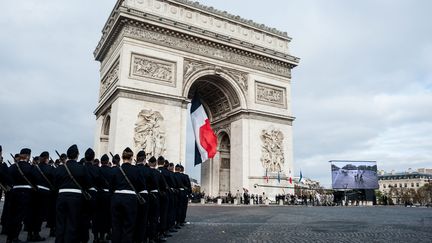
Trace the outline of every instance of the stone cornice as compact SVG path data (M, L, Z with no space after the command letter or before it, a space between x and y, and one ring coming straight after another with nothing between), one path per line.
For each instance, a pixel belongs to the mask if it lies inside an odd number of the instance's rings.
M184 5L210 13L221 17L226 18L232 21L241 23L250 27L252 27L258 29L262 31L268 32L278 36L286 39L290 41L291 39L286 32L281 31L267 26L266 25L257 23L252 20L245 19L237 15L234 15L227 12L216 9L210 6L210 7L199 3L199 2L187 0L167 0L165 1L172 2L176 2Z
M259 45L240 40L226 35L217 33L197 27L161 17L150 13L145 13L139 10L123 7L118 1L116 8L118 9L113 10L112 14L104 27L103 34L94 52L95 60L103 60L108 48L112 43L119 31L122 29L117 27L121 24L121 20L132 18L139 22L146 24L150 23L154 25L158 25L161 27L175 29L172 31L183 31L189 34L198 35L197 37L208 38L212 41L222 42L232 48L236 48L238 47L245 50L279 60L290 63L291 67L292 68L298 65L300 58L291 55L286 53L273 50L270 48L263 47Z
M158 93L153 91L149 91L127 87L121 86L116 86L100 101L98 106L93 113L98 117L103 114L105 110L109 109L109 108L116 99L120 97L133 99L136 100L141 100L158 103L165 104L169 104L175 106L181 106L186 108L187 104L187 100L180 96L169 95L164 93Z
M126 18L121 18L117 21L116 28L112 31L113 33L103 46L104 53L99 53L95 58L100 61L105 60L105 54L111 50L107 47L116 48L113 43L124 37L128 37L164 46L171 48L189 52L232 63L237 64L290 78L291 69L297 65L297 61L282 60L279 58L255 53L216 42L182 33L172 30Z
M184 97L164 94L162 93L153 92L121 86L117 86L107 94L104 99L100 101L98 106L93 113L98 117L104 113L105 111L110 109L110 107L115 100L120 97L146 101L164 104L168 104L181 107L185 109L190 100ZM222 117L213 121L212 124L222 125L227 124L240 119L253 119L289 125L292 126L295 117L254 110L242 109L238 108L231 111Z

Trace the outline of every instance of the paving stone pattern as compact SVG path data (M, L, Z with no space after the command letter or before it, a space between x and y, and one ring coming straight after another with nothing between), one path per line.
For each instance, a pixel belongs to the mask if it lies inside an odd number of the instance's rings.
M316 207L294 206L239 206L191 205L188 211L188 220L190 224L185 227L168 240L168 242L202 242L206 243L219 242L322 242L432 242L432 208L377 207ZM44 229L41 236L46 236L49 232ZM5 242L5 236L0 236L0 242ZM26 236L23 232L20 237L23 241ZM54 242L53 237L45 242Z

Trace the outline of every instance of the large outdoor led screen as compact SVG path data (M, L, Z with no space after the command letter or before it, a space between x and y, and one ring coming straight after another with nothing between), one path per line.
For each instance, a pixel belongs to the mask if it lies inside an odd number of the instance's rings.
M377 166L375 161L336 161L331 161L332 185L333 189L379 189L377 171Z

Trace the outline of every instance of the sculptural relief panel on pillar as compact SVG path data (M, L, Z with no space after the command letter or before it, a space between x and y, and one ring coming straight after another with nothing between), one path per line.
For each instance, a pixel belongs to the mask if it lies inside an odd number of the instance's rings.
M262 142L261 157L261 162L263 167L269 172L282 172L284 165L285 161L283 145L284 137L283 133L280 130L270 127L271 128L262 130L260 137Z
M161 156L165 155L166 148L165 144L166 136L164 124L164 119L160 112L151 110L143 109L138 115L134 130L134 142L136 150L140 150L143 149L146 153L147 156Z
M113 85L118 81L119 77L119 60L117 57L117 59L113 64L108 71L103 77L101 80L100 89L100 98L101 100L104 96Z

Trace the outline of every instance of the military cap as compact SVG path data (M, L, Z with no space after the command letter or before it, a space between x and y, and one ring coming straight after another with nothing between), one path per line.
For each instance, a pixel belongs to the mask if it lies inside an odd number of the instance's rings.
M31 150L27 148L23 148L20 152L21 155L31 155Z
M137 153L137 157L146 157L145 151L143 150L142 150Z
M147 161L150 163L155 163L156 162L156 158L153 156Z
M45 151L41 153L39 157L44 158L49 158L49 152Z
M85 153L85 158L87 161L91 161L94 160L95 154L94 150L90 148L88 148Z
M78 148L76 144L73 145L68 148L66 155L67 153L67 157L73 159L77 157L79 153L79 152Z
M120 162L120 157L117 153L116 156L115 154L112 160L113 163L117 163Z
M101 163L104 163L109 161L109 158L107 154L104 154L101 158Z

